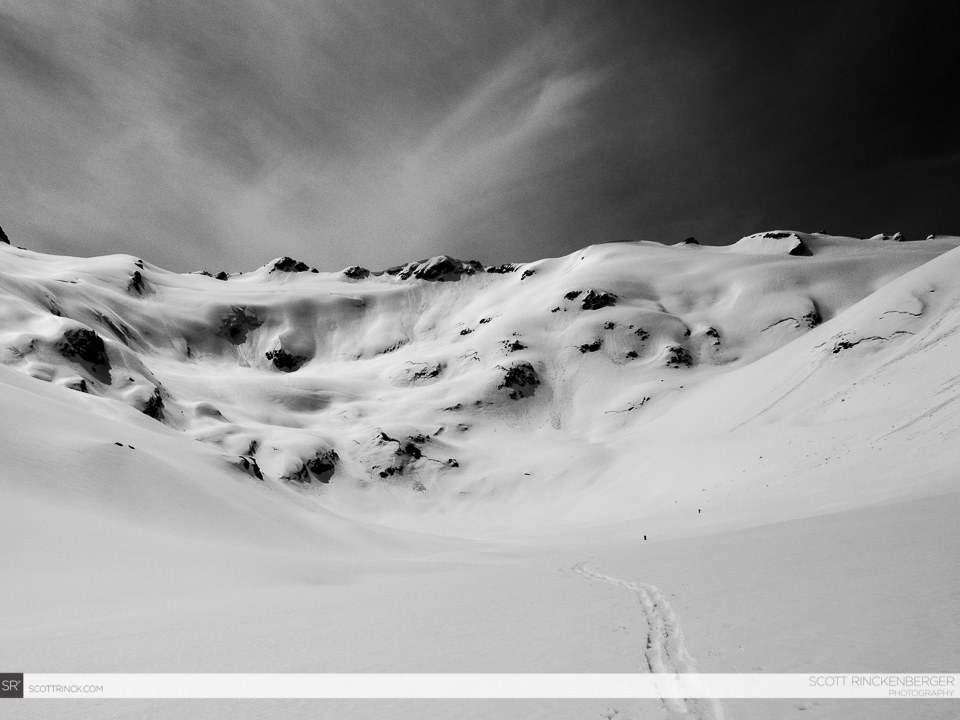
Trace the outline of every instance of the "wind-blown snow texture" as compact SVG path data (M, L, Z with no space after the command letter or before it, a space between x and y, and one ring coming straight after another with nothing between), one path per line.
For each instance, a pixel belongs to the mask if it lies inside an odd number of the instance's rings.
M286 257L251 272L174 274L126 254L86 259L48 256L0 244L0 395L6 451L2 489L23 536L37 532L36 557L61 557L63 543L42 528L55 526L93 553L119 542L155 558L177 558L184 538L212 544L204 562L158 573L121 554L86 580L64 565L77 608L141 593L192 592L213 582L219 589L342 577L360 560L394 573L391 558L467 552L521 539L538 547L571 547L555 532L579 528L589 538L630 544L690 537L959 491L960 415L960 237L940 237L909 243L781 231L756 234L725 248L640 242L592 246L566 257L492 268L443 256L379 272L357 267L325 273ZM24 574L21 611L43 614L49 598L40 571ZM633 576L617 583L642 594L653 579ZM131 528L143 525L160 535L137 536ZM281 652L267 669L289 668ZM564 558L566 569L586 558Z

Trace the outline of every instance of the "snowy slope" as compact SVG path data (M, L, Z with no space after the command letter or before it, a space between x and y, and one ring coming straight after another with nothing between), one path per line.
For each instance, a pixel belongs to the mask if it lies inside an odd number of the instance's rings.
M686 404L692 390L719 385L756 389L751 372L769 381L797 374L788 362L757 361L781 347L801 366L811 362L804 335L828 320L813 336L860 337L906 338L907 318L923 325L949 311L949 286L928 307L907 288L875 311L882 319L844 312L888 281L953 249L954 238L907 244L771 232L724 248L643 243L594 246L574 255L495 273L442 258L382 274L297 272L293 261L279 262L224 281L201 275L174 275L124 255L89 259L54 258L4 247L2 362L32 377L127 404L184 433L258 465L268 480L321 484L336 476L335 486L378 484L443 497L483 494L480 483L497 488L498 455L514 466L515 458L501 447L534 432L538 449L567 456L553 463L537 458L538 475L562 476L572 457L623 455L617 425L636 427ZM739 413L713 410L705 428L714 430ZM862 345L842 354L826 352L844 368L850 355L876 354ZM95 412L115 413L110 403L92 403ZM486 437L508 426L511 439ZM799 242L810 256L791 254Z
M88 259L47 256L0 244L0 428L5 448L0 474L3 543L17 549L0 568L18 589L0 595L5 613L19 622L4 628L0 660L28 659L34 670L424 670L627 670L645 667L643 644L604 636L606 625L650 622L612 599L648 586L642 576L670 556L689 566L712 541L789 520L843 534L815 518L958 493L960 450L960 237L906 243L781 231L750 236L729 247L632 243L593 246L563 258L492 269L442 256L377 273L358 268L322 273L284 257L243 275L174 274L124 254ZM940 514L916 547L934 547L948 517ZM790 611L771 605L758 614L774 627ZM138 658L128 638L140 631L149 651ZM411 626L395 602L424 609ZM923 658L923 648L903 639L905 658ZM695 586L675 606L698 607ZM473 631L464 630L457 608L468 607ZM637 563L637 547L664 549ZM957 587L950 574L928 592ZM97 635L95 668L84 651ZM845 649L864 641L854 626ZM235 636L237 624L262 630Z
M540 508L575 499L586 486L635 480L655 495L708 471L707 467L681 469L676 462L705 463L726 482L731 461L747 473L761 437L788 429L800 451L802 427L831 422L864 431L862 422L844 423L859 412L878 422L871 438L879 443L885 408L899 414L916 394L918 419L940 383L949 383L949 329L955 315L955 237L902 244L780 232L751 236L727 248L639 243L595 246L567 257L490 270L442 257L373 275L359 268L321 274L286 258L229 279L172 274L125 255L86 259L49 257L3 246L0 361L31 377L90 395L89 411L113 417L120 402L221 451L223 464L233 463L269 485L314 488L343 511L350 504L411 505L440 516L490 512L516 514L529 502ZM892 372L905 396L883 400L877 389ZM842 452L812 438L805 458ZM690 442L723 452L683 452ZM933 375L908 364L932 365ZM554 509L538 522L555 523ZM616 513L633 511L619 501Z

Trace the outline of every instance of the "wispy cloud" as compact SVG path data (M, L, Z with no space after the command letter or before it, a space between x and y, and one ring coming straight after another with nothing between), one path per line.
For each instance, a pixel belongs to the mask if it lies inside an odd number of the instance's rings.
M11 96L21 97L20 113L6 109L4 131L23 152L14 153L29 186L16 189L35 238L59 251L96 252L109 242L178 267L233 255L237 263L259 262L281 252L302 253L325 265L400 261L401 257L456 249L460 228L504 212L507 199L529 195L538 178L575 160L584 142L569 135L586 116L581 105L603 80L602 70L582 66L584 44L556 19L500 18L508 32L479 23L477 14L455 4L357 7L348 3L227 4L142 2L102 4L77 26L41 5L21 6L20 18L5 17L0 44L9 62L3 75ZM37 148L56 146L56 161ZM39 202L51 208L40 220Z
M914 112L904 93L916 86L916 68L934 67L947 44L928 41L911 53L878 53L905 23L906 10L864 15L849 5L817 13L764 6L737 12L708 7L695 14L676 4L540 2L444 0L84 0L8 0L0 13L0 222L18 243L55 252L92 254L123 249L172 268L250 267L285 253L331 269L356 262L378 267L445 252L496 262L565 253L587 243L636 237L674 241L687 235L728 240L762 222L772 226L840 223L841 210L810 202L809 187L833 187L884 167L928 160L951 131L950 112ZM873 225L923 205L910 174L881 173L887 188ZM932 190L957 169L954 163L921 176ZM856 28L855 53L837 40ZM930 219L943 231L949 212ZM883 104L887 86L901 102Z
M465 226L478 223L496 232L499 214L515 213L514 203L543 191L551 173L570 167L588 151L591 140L582 124L588 115L584 107L593 91L603 82L603 71L559 68L553 61L556 37L537 37L518 49L465 93L409 144L395 148L396 156L390 164L390 172L381 177L378 192L382 194L381 236L388 227L398 225L406 229L405 242L424 252L445 244L455 247Z

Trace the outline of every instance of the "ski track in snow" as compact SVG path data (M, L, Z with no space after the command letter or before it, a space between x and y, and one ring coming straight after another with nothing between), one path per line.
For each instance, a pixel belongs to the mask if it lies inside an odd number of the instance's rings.
M574 565L571 570L590 580L607 583L629 590L637 596L647 628L647 637L644 652L649 672L675 674L696 672L693 659L685 649L679 618L664 597L663 592L653 585L628 581L603 574L588 568L585 561ZM686 699L660 698L670 713L690 715L698 720L723 720L722 707L717 699Z

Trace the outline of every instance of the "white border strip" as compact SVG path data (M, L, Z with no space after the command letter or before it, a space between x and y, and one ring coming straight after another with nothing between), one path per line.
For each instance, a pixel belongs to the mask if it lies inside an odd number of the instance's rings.
M574 699L817 698L960 698L960 674L871 674L867 673L827 674L522 674L222 674L150 674L24 673L24 698L231 699L262 698L315 699Z

